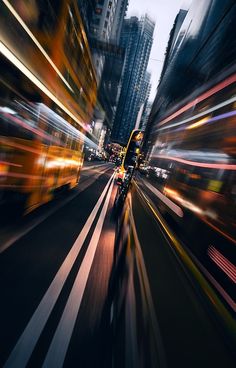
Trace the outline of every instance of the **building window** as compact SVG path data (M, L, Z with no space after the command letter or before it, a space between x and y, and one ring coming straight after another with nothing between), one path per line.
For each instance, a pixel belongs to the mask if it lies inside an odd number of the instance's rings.
M112 1L109 1L108 5L108 9L111 9L112 5Z
M106 15L107 16L105 17L109 19L110 13L111 12L107 11Z
M93 22L94 25L99 25L100 21L100 18L95 18Z
M102 14L102 8L96 8L95 11L96 14Z
M107 28L108 24L107 20L106 22L105 20L104 26L105 30Z

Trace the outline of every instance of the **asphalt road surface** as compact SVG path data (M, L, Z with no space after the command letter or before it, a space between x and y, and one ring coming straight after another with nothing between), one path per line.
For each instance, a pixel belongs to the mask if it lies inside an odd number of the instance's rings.
M235 367L234 358L221 330L215 322L177 256L173 251L161 228L150 209L134 186L128 197L123 211L119 212L113 207L117 188L114 182L114 169L112 164L97 164L86 167L83 171L78 187L11 224L3 224L0 230L0 291L1 295L0 312L0 366L7 367L157 367Z

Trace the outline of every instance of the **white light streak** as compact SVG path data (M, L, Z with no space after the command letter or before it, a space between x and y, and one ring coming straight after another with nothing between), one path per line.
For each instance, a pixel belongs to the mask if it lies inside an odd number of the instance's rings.
M17 20L33 41L45 57L56 72L62 80L67 87L73 92L74 92L70 85L69 84L65 79L59 70L50 58L49 56L41 45L30 30L22 19L9 2L8 0L3 0L3 2L9 10Z
M184 124L191 121L203 116L210 113L215 111L236 101L236 96L233 96L233 97L213 107L187 119L177 122L167 126L165 126L156 130L157 131L161 131L167 129Z
M85 125L73 114L72 114L70 110L68 110L48 88L30 71L0 40L0 53L1 53L20 70L26 77L30 80L44 93L53 101L65 112L84 129L86 129ZM83 135L87 142L88 138L84 135ZM94 145L92 141L90 142Z

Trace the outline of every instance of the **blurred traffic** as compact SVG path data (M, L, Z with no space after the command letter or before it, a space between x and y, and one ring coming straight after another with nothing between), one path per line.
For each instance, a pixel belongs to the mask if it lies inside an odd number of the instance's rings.
M155 40L155 12L168 16L160 4L147 3L148 14L137 17L128 12L133 0L60 0L0 0L0 291L1 295L0 332L0 365L6 367L56 367L80 365L88 367L146 367L150 368L183 367L234 367L236 346L236 93L236 41L235 37L236 5L235 0L193 0L187 9L180 9L171 24L162 69L153 101L149 60L160 63L159 59L150 58L152 45Z

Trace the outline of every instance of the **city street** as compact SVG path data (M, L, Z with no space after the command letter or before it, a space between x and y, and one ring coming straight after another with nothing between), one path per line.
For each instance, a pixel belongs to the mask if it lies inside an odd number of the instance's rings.
M32 367L39 366L61 366L68 349L68 361L76 355L77 364L82 363L92 364L100 353L97 343L103 341L95 334L100 333L100 320L107 292L108 282L113 259L114 225L111 219L112 199L114 195L112 174L114 170L109 165L100 165L95 168L86 168L83 172L78 189L49 204L24 218L20 224L8 229L8 234L14 234L12 238L7 236L7 229L2 230L1 235L5 240L1 241L2 249L0 264L1 300L1 339L1 367L8 356L7 366L23 367L29 362ZM102 226L104 231L100 237Z
M234 361L224 337L203 301L186 269L172 248L162 229L134 183L121 215L113 207L117 187L114 183L114 169L111 163L90 165L84 168L78 188L61 196L18 221L15 225L6 225L1 230L0 281L1 298L0 329L1 360L0 365L6 367L73 367L77 366L90 367L211 367L234 367Z
M0 6L0 368L236 368L236 40L235 36L236 0L58 0L1 0Z

